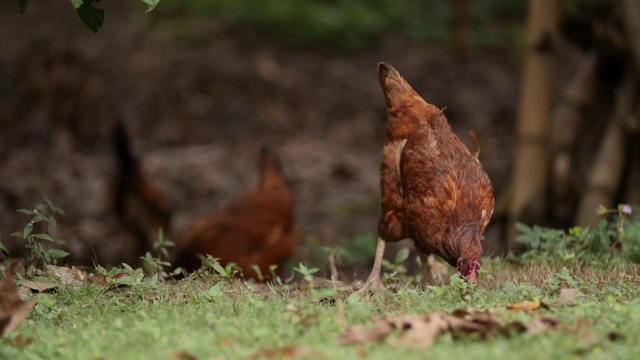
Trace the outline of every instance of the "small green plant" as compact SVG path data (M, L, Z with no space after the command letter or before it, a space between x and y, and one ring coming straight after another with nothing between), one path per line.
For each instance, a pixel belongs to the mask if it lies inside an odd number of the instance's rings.
M168 273L164 270L172 265L165 259L169 259L169 253L168 248L175 246L164 233L161 227L158 232L158 236L156 241L153 246L153 249L159 254L155 256L148 252L143 256L141 257L142 263L142 267L147 274L157 274L160 279L164 279L175 276L182 272L180 268L175 268L172 272Z
M449 287L458 291L462 294L466 294L468 291L476 286L475 284L464 280L459 274L454 274L450 276L450 280Z
M374 257L376 249L377 235L369 233L360 235L352 239L339 239L335 249L337 258L345 265L363 265L368 264L370 260Z
M567 231L542 227L535 225L531 227L521 223L515 225L520 234L515 240L527 246L528 251L519 256L510 255L510 260L525 261L541 257L550 261L565 262L600 262L604 259L608 262L616 258L630 260L634 262L640 262L640 219L637 214L630 205L622 204L616 209L608 209L601 205L597 210L598 215L612 215L610 219L602 219L597 227L593 228L576 226L571 228Z
M576 275L572 275L570 271L567 267L563 267L559 273L555 274L551 274L546 281L547 285L551 288L549 292L553 292L558 291L563 288L569 288L577 290L583 290L589 287L587 283Z
M303 263L299 263L299 265L293 268L294 271L302 275L304 280L305 281L309 283L311 286L313 279L313 275L319 271L319 268L313 267L309 267Z
M158 273L154 274L148 281L144 282L145 274L143 268L134 268L126 263L122 263L122 267L115 267L107 271L104 267L97 265L95 269L97 275L103 278L106 282L106 284L113 285L123 285L135 288L142 284L154 286L158 284Z
M403 248L397 252L393 262L384 259L382 263L382 267L384 271L383 276L389 281L399 281L401 276L407 275L407 267L403 264L408 258L410 254L409 248Z
M228 263L223 267L219 261L219 258L215 258L208 254L205 256L199 255L202 261L203 266L205 269L206 273L208 273L210 269L214 270L217 274L228 280L230 280L237 276L242 274L242 269L232 262Z
M116 278L114 281L115 284L124 285L135 287L141 284L144 278L144 271L140 268L133 269L129 264L123 263L122 265L125 271L129 276L124 276Z
M26 243L26 260L28 265L34 265L38 268L43 268L47 265L55 264L58 260L68 256L69 253L60 249L47 249L42 245L42 241L46 241L58 245L64 245L67 243L56 236L55 231L57 227L56 215L63 215L64 211L53 203L48 197L44 197L44 201L36 205L35 209L18 209L17 212L31 216L30 221L26 224L21 232L13 232L11 236L22 238ZM34 228L39 227L42 232L34 232Z
M209 288L208 291L204 292L199 298L210 302L219 302L221 299L223 295L224 289L224 284L219 282Z
M254 264L255 265L251 265L251 269L257 274L258 280L258 281L262 282L264 279L264 275L263 275L261 270L259 266Z

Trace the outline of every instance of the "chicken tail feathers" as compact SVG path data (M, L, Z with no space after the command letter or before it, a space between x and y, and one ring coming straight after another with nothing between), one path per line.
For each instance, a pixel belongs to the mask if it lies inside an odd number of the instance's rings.
M116 155L120 170L124 176L133 175L138 170L138 161L132 153L131 150L126 130L122 122L118 121L117 125L113 132L112 136L113 148Z
M387 106L390 108L405 100L408 96L413 97L418 95L408 83L393 66L383 62L378 62L379 80L384 93Z
M389 118L389 122L399 122L404 124L393 125L390 134L392 138L403 138L408 136L412 128L427 123L440 123L444 121L442 110L426 102L400 74L397 70L390 65L383 62L378 63L379 79L385 98Z

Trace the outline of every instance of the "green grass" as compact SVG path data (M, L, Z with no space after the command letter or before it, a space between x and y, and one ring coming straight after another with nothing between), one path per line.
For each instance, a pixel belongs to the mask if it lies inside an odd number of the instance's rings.
M444 359L470 357L474 359L537 359L541 358L558 359L580 356L587 358L631 358L640 352L640 294L638 269L632 265L608 268L549 265L543 262L531 263L523 266L487 259L478 285L470 286L453 277L450 283L421 289L402 280L388 291L364 298L350 292L351 286L338 284L347 326L370 324L371 318L377 315L421 314L434 311L448 312L465 307L480 309L506 305L525 300L542 300L551 307L530 313L501 311L495 316L505 321L524 321L537 316L547 316L559 319L566 329L536 335L522 334L509 337L495 336L487 341L465 337L455 339L450 335L441 336L430 349L423 351L393 346L387 342L339 347L336 340L343 331L339 324L338 308L333 300L336 294L329 284L318 282L312 290L306 282L275 287L226 281L209 277L192 277L181 281L162 283L144 282L136 286L112 289L87 283L78 287L61 287L51 293L39 294L37 304L25 322L15 331L0 341L0 358L54 359L172 359L189 354L198 359L267 358L281 358L286 352L269 353L265 351L292 346L300 347L305 358L417 358ZM586 294L569 306L559 300L560 288L573 288ZM25 339L32 339L30 344L23 344Z

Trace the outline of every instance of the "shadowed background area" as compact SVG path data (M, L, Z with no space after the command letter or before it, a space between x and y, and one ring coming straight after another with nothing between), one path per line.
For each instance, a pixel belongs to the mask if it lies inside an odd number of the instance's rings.
M145 173L167 197L173 211L171 238L179 237L194 218L219 207L258 182L254 155L262 145L269 145L278 153L295 198L298 227L303 235L295 261L324 261L319 246L364 246L363 263L373 254L376 224L379 213L379 163L386 114L375 66L381 60L392 63L431 104L445 108L450 124L463 141L473 148L469 130L476 131L481 143L480 158L496 190L496 217L486 232L485 253L502 253L506 248L504 222L513 167L520 72L525 47L524 24L527 11L526 1L448 2L377 1L371 2L314 1L301 5L282 0L252 5L243 1L187 1L178 4L163 2L151 13L145 16L142 3L99 3L105 10L105 23L96 35L89 31L70 7L32 2L23 16L11 2L0 4L0 202L0 236L14 256L21 253L21 242L8 236L28 220L14 209L34 207L46 195L67 213L60 220L58 235L68 242L71 263L83 265L133 263L139 258L132 235L119 222L111 203L109 190L118 169L109 139L117 121L122 121ZM583 54L565 40L559 47L555 87L561 88L568 82ZM566 225L573 216L556 212L545 220ZM575 208L575 199L569 199L569 208Z

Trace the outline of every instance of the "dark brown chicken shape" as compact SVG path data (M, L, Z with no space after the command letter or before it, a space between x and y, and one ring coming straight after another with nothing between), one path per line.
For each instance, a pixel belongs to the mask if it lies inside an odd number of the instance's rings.
M295 225L294 204L293 194L285 180L278 160L273 152L265 147L261 149L258 163L260 178L258 186L254 189L235 199L227 205L210 214L197 219L188 229L177 245L177 255L173 263L187 271L196 271L201 265L200 255L210 255L219 259L223 267L232 261L242 269L244 277L258 280L258 275L251 265L257 265L264 276L268 278L270 265L278 265L279 270L286 261L294 257L299 238L299 233Z
M156 240L160 229L166 234L170 234L171 210L169 202L164 193L144 174L139 160L131 150L127 133L123 124L119 121L112 135L113 147L117 160L118 171L111 187L112 205L120 221L136 238L136 255L144 255L144 253L153 249L153 244Z
M379 288L380 284L380 268L386 242L393 242L408 238L412 239L421 257L425 276L428 271L426 258L430 254L438 255L457 269L466 280L475 281L481 260L482 251L481 238L493 212L494 200L491 183L476 155L472 154L452 131L442 110L425 102L391 65L378 63L380 82L386 99L388 115L381 167L381 199L382 211L378 226L378 246L373 269L362 290Z

